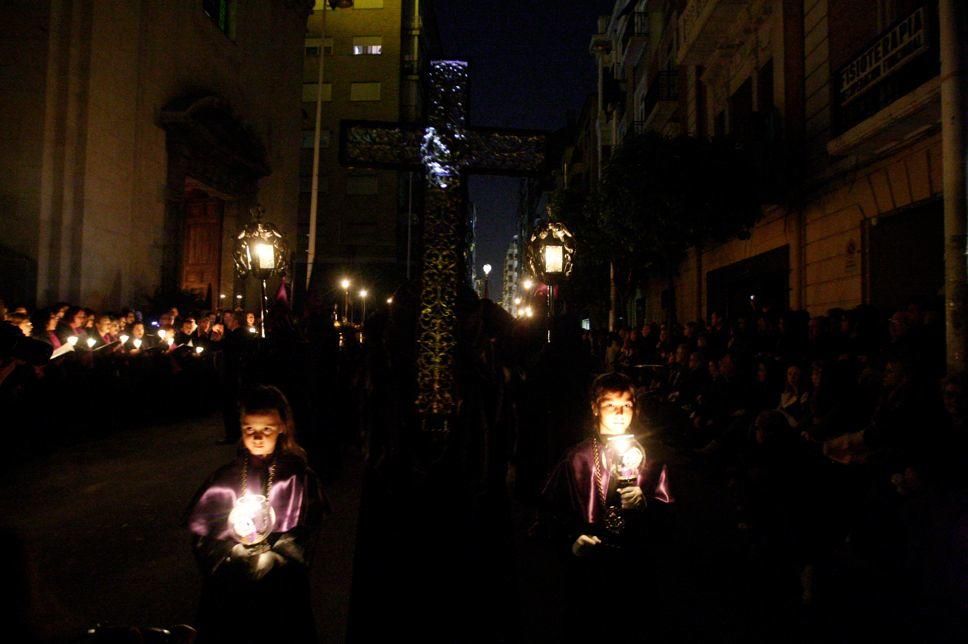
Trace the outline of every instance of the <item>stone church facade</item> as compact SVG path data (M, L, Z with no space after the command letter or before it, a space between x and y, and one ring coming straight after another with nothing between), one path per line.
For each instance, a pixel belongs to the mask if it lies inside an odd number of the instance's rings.
M154 294L190 290L214 306L232 301L246 288L234 275L231 258L235 234L249 218L249 208L259 202L293 243L299 190L299 163L304 35L312 0L9 0L0 7L0 128L0 296L10 304L44 305L60 299L108 309L140 302Z

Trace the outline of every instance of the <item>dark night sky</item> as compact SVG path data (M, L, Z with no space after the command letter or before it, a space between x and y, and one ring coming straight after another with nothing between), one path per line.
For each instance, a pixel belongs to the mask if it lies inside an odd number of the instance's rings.
M567 110L579 111L586 95L595 89L594 63L588 52L588 43L596 28L596 16L610 13L615 0L435 0L436 12L445 57L469 60L471 79L471 125L553 130L565 125ZM478 267L489 262L495 267L491 279L492 297L498 298L505 251L515 228L519 180L514 178L477 176L470 179L470 196L477 206Z

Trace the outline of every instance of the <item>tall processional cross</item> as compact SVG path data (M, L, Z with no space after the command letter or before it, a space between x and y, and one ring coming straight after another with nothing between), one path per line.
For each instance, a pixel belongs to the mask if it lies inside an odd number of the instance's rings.
M426 125L349 121L342 123L341 155L344 165L422 171L427 182L423 219L423 243L421 285L417 332L417 411L424 419L426 428L447 431L447 419L455 412L455 358L457 339L456 299L461 283L462 240L460 233L466 213L464 182L467 174L476 173L510 175L537 174L545 162L546 135L542 133L467 127L468 81L467 63L463 61L432 61L429 70L429 90Z

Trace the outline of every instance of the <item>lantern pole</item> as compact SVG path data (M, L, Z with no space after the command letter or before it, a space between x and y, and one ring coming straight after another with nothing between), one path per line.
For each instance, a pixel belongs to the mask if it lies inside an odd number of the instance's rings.
M260 325L261 337L265 340L266 334L266 303L267 297L266 293L267 289L266 278L263 276L260 281L261 287L261 293L260 310L261 320Z

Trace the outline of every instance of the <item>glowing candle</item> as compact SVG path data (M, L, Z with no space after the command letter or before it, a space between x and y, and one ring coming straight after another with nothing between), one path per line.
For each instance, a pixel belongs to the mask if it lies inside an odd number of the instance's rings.
M232 510L229 515L228 521L236 538L245 545L255 545L266 539L271 533L276 521L275 513L265 496L246 493L237 499Z
M160 339L164 341L165 340L167 335L167 331L164 329L159 329L157 333L157 334L159 338Z
M76 346L78 342L79 338L76 336L72 335L67 338L67 342L72 346Z
M126 344L129 340L129 336L124 334L122 334L119 339L120 339L122 345Z
M195 346L195 350L196 354L200 355L204 351L204 347L200 346L196 347Z
M96 340L93 338L89 338L86 340L86 344L87 344L89 348L93 348L96 344Z
M133 345L136 350L141 348L142 344L142 340L140 338L136 338L132 341Z

